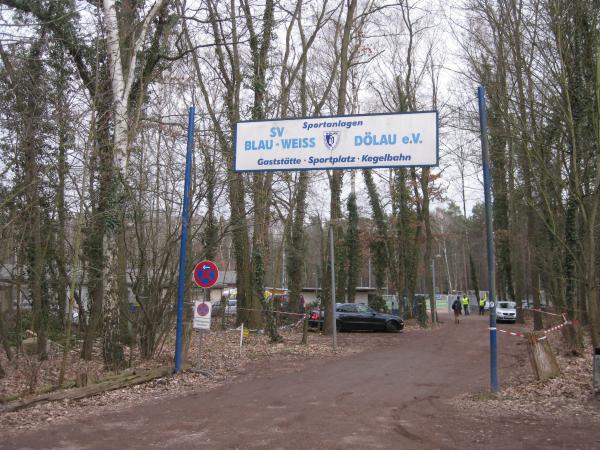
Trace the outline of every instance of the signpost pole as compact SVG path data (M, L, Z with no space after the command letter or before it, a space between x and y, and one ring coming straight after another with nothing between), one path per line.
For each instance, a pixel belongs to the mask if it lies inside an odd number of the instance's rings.
M496 393L499 388L498 384L497 361L497 342L496 319L495 284L495 260L493 234L493 227L491 206L491 182L489 156L487 137L487 112L485 98L485 88L482 86L478 86L478 96L480 119L481 140L484 182L485 206L487 246L487 259L488 267L490 316L489 320L490 340L490 372L491 392Z
M198 332L198 345L197 364L196 369L199 371L201 368L201 359L203 343L204 333L204 329L199 329ZM209 289L204 289L203 293L204 295L204 302L206 302L210 301L210 296Z
M178 293L177 312L176 338L175 361L175 373L181 372L181 361L183 330L184 300L186 267L186 255L188 231L189 192L190 186L194 124L195 106L189 107L188 126L185 175L184 188L184 198L182 212L182 226L179 265Z
M198 346L197 363L196 370L200 371L201 367L201 359L203 342L203 338L204 330L199 328L198 333Z
M336 293L335 274L335 265L334 242L334 230L332 221L330 220L329 228L330 242L330 248L331 282L331 296L332 318L332 325L333 347L334 352L337 351L337 331L335 311L336 307L336 302L335 297Z
M432 316L431 318L432 324L438 323L437 322L437 307L435 290L436 286L435 277L435 256L431 261L432 270L433 298L433 303L432 301L433 308L431 312Z

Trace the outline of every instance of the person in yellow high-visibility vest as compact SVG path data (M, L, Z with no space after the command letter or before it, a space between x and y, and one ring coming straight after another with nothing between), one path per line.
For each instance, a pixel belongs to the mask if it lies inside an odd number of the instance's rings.
M487 296L485 293L482 298L479 301L479 315L484 315L485 313L485 305L487 300Z
M465 294L462 299L463 310L464 310L465 315L469 315L469 299L467 295Z

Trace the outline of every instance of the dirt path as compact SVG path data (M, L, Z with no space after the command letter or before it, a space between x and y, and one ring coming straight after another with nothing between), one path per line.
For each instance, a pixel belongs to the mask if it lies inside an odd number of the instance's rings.
M441 328L431 331L418 331L393 335L364 334L364 339L383 339L394 344L377 350L328 360L311 360L275 368L268 361L248 367L244 376L234 383L209 391L134 407L110 414L79 419L73 422L6 437L0 440L0 449L27 448L234 448L355 449L374 448L421 449L438 448L459 449L468 448L497 449L600 448L600 429L584 422L557 423L556 419L548 420L507 417L490 420L465 411L458 411L448 403L450 399L463 392L485 391L489 383L487 318L469 316L457 327L448 320ZM522 363L514 357L517 341L500 336L501 381L508 373L510 368ZM341 334L341 343L349 335Z

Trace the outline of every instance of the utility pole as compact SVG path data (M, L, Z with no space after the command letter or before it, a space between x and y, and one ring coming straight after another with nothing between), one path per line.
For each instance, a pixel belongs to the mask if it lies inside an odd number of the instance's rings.
M336 352L337 350L337 335L336 310L336 302L335 297L336 293L335 274L335 264L334 241L334 229L332 221L330 221L329 226L330 245L331 277L331 296L332 318L333 351Z
M188 232L189 195L191 174L194 125L195 111L195 107L191 106L189 109L185 175L184 184L184 198L182 212L182 227L180 247L177 312L176 333L175 366L175 373L181 372L181 360L183 335L184 297L185 289L186 269L186 256Z
M485 98L485 88L479 85L478 92L478 96L480 119L481 140L484 184L486 226L487 248L487 260L488 266L490 318L489 319L490 341L490 373L491 391L494 393L498 391L497 354L496 306L495 297L495 254L493 236L493 230L491 196L491 180L487 134L487 112Z

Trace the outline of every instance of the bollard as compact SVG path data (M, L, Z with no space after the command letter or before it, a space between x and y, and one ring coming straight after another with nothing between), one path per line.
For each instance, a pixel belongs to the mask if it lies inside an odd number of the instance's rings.
M308 315L305 315L303 323L303 334L301 343L304 345L307 345L308 343L308 323L309 319Z
M595 395L600 395L600 348L595 348L593 356L593 391Z

